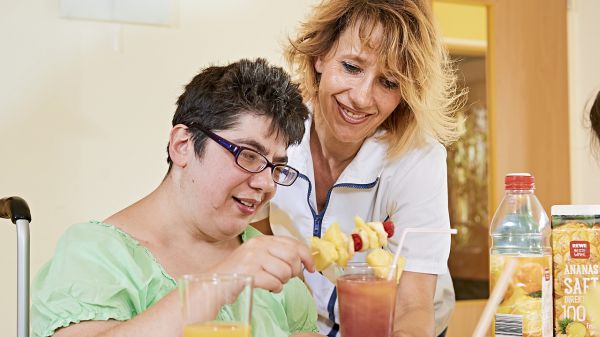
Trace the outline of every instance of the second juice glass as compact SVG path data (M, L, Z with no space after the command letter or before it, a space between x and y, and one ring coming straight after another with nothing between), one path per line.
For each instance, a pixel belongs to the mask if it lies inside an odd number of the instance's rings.
M252 277L238 274L207 274L203 275L184 275L179 284L181 299L183 319L183 337L250 337L251 331L252 283Z
M390 280L377 276L384 273L378 273L376 268L390 268L386 267L372 267L365 263L350 263L344 269L343 275L337 279L337 287L339 306L341 335L345 337L391 337L393 332L393 324L396 301L397 283L396 278Z

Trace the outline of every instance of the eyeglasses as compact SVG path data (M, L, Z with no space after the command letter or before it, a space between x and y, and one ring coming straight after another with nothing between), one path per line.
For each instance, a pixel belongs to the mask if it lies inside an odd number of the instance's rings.
M242 146L236 145L221 137L198 124L194 123L188 125L188 128L196 128L203 132L204 134L233 154L236 164L241 168L250 173L259 173L268 168L272 168L272 178L275 183L285 186L289 186L293 184L297 178L299 174L297 170L290 166L281 164L274 164L268 160L265 156L252 149Z

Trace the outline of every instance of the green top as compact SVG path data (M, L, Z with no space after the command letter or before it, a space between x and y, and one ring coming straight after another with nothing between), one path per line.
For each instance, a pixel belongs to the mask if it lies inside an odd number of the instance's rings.
M87 320L128 320L143 312L177 287L177 283L164 269L147 249L126 233L116 227L96 221L71 226L58 242L54 256L38 273L32 285L32 305L31 310L32 336L43 337L52 335L56 329ZM299 278L293 278L286 284L280 293L273 293L259 288L254 289L252 319L252 335L258 337L283 337L298 332L318 332L316 325L317 314L314 302L304 283ZM243 241L262 234L249 225L241 236Z

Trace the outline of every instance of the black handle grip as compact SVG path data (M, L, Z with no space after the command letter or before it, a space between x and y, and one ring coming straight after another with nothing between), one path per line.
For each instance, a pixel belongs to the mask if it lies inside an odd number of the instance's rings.
M25 200L19 197L14 196L0 199L0 217L3 218L10 219L15 225L17 220L24 219L31 222L31 215L30 210Z

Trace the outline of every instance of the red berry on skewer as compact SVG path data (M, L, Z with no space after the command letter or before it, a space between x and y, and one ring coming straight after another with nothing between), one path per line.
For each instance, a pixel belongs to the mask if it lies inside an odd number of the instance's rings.
M354 233L351 235L353 241L354 247L354 251L357 252L361 250L363 245L362 240L359 235L360 234Z
M391 220L387 220L383 222L383 226L385 231L387 234L388 238L391 238L394 234L394 224Z

